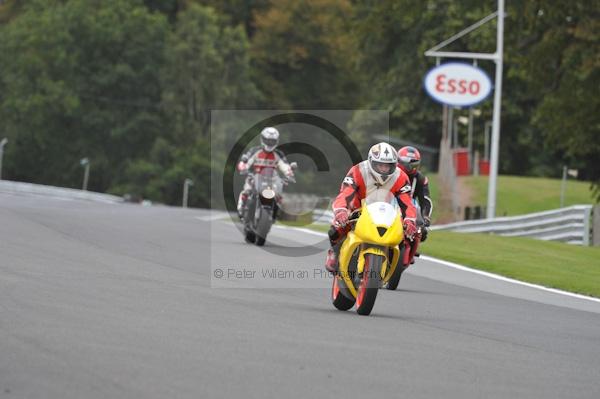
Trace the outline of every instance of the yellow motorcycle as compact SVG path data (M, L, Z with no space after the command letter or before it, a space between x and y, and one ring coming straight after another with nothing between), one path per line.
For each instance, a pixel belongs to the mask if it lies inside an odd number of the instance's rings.
M361 315L369 315L374 305L379 288L391 278L398 263L400 252L399 246L404 237L403 230L403 224L397 199L387 190L375 189L362 202L360 210L352 214L349 221L353 224L353 228L348 234L341 246L339 256L339 269L333 279L332 294L333 305L340 310L348 310L356 304L356 312Z

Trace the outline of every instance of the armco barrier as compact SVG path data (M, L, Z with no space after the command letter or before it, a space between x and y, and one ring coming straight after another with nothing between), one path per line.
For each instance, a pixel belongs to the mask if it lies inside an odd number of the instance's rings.
M56 187L29 183L17 182L5 180L0 180L0 193L5 193L21 195L25 194L30 195L38 195L59 198L64 198L84 200L107 203L118 203L123 202L122 198L117 196L106 194L67 188Z
M468 221L432 226L432 230L447 230L459 232L482 233L490 233L505 236L518 236L529 237L544 240L560 241L572 244L590 245L590 225L592 205L575 205L569 207L548 211L518 216Z
M313 222L326 224L330 223L333 218L333 214L331 210L331 203L332 199L328 197L321 197L309 194L291 193L284 193L283 198L283 211L292 215L300 215L308 213L312 213Z
M330 210L318 209L314 209L313 212L313 222L318 223L325 224L329 224L332 222L334 215L332 211Z

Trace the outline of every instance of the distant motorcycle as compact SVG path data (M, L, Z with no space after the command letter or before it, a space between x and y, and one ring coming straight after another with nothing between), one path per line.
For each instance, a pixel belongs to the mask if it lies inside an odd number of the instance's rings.
M244 226L244 234L246 242L255 244L262 247L265 244L267 235L276 219L284 186L295 181L291 176L283 180L274 168L264 168L258 173L251 175L253 189L248 198L245 209L242 214L242 219ZM294 161L291 165L292 169L296 169L297 165Z

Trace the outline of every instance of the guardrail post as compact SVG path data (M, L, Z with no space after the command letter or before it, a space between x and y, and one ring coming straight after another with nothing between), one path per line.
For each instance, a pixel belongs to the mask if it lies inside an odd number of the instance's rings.
M591 217L592 207L591 207L584 209L584 228L582 240L582 245L585 246L589 246L590 244L590 223Z
M593 213L592 236L592 245L595 246L600 246L600 205L595 205L593 208ZM588 227L588 233L589 231L589 225Z
M0 142L0 180L2 180L2 167L4 148L7 143L8 143L8 139L7 138L3 138Z
M477 220L482 218L482 207L478 205L476 207L475 205L473 219L475 219Z
M465 206L464 211L465 217L464 215L464 220L470 220L472 219L471 214L471 207L469 206Z
M189 187L194 185L193 180L186 178L184 181L182 207L187 209L188 205Z

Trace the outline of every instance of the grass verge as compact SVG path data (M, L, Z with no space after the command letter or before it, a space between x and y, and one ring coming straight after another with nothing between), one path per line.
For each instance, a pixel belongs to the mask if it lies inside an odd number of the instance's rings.
M496 216L517 215L560 208L561 179L512 176L498 176L497 205ZM564 206L569 206L577 204L591 204L595 202L588 182L568 180L565 187L565 193ZM488 176L471 177L463 177L472 188L474 192L474 201L481 205L486 203L488 183Z
M511 216L556 209L560 207L561 180L548 178L498 175L496 216ZM596 202L589 182L570 180L566 183L564 207L579 204L592 204ZM473 191L470 206L479 205L485 207L487 202L488 176L465 176L458 178ZM433 220L441 216L435 206L439 201L438 175L432 173L427 175L431 181L430 187L432 200L434 204Z
M505 237L482 234L457 233L444 231L431 231L429 240L419 249L423 254L523 281L600 298L600 247L584 247L555 242L550 242L518 237Z

